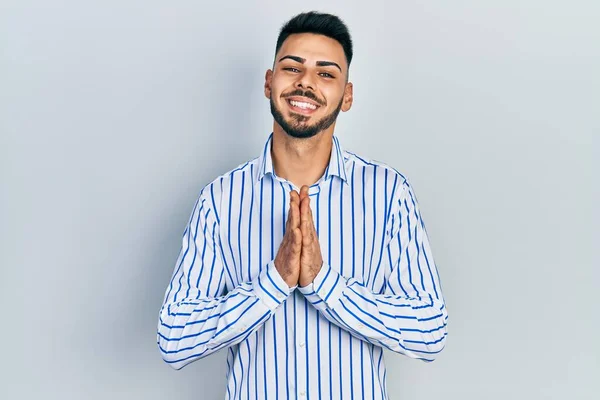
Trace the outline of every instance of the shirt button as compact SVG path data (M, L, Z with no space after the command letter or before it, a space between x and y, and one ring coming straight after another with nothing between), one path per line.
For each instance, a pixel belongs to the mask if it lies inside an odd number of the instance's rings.
M283 300L284 299L284 295L280 293L277 293L276 297L280 300Z
M357 327L359 331L360 330L364 329L364 325L363 324L359 324Z
M302 391L298 394L302 397L305 397L306 396L306 392L304 391Z
M305 344L304 342L300 342L299 345L299 347L304 348Z

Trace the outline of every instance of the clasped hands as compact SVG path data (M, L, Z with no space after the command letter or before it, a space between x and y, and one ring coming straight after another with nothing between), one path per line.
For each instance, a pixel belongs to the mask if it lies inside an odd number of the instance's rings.
M274 262L276 268L289 287L299 286L303 287L312 283L322 267L323 260L310 205L310 198L308 192L308 186L303 185L299 194L295 191L290 191L290 206L284 235Z

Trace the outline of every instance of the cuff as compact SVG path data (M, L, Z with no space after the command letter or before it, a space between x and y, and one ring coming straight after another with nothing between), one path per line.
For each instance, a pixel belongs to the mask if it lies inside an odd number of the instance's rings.
M272 259L263 270L254 280L252 284L254 292L259 299L272 311L282 304L295 289L295 287L290 288L277 270Z
M339 302L344 290L347 286L347 280L342 276L328 264L323 263L322 268L315 278L312 283L306 286L298 288L301 293L310 301L312 305L321 310L326 307L333 309Z

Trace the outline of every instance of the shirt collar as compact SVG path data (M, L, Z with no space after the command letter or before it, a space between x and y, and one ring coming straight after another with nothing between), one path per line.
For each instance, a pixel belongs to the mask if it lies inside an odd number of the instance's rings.
M334 134L333 139L333 144L329 162L324 175L323 180L327 180L331 176L338 176L343 182L348 183L347 178L348 175L347 166L343 155L344 153L338 139ZM261 180L265 175L270 174L275 175L273 165L271 154L271 147L273 134L271 133L267 141L264 146L263 151L258 161L258 165L257 182Z

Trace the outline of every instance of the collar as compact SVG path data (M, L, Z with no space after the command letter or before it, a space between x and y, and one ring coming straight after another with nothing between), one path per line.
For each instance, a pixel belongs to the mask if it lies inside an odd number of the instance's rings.
M336 176L344 182L348 184L348 173L346 163L343 156L344 152L339 142L339 140L334 134L332 149L329 162L324 175L323 180L327 180L332 176ZM269 136L267 141L264 146L263 151L258 160L257 183L266 175L269 174L275 176L271 153L271 147L273 134L272 132Z

